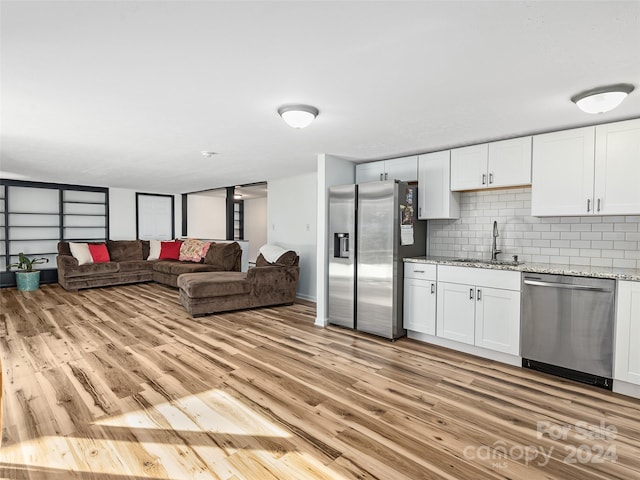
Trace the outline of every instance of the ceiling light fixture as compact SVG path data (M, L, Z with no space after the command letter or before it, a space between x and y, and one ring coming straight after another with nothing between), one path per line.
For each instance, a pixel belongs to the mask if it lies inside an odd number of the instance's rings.
M278 113L289 126L299 129L307 127L319 114L319 110L313 106L303 105L287 105L278 108Z
M217 154L217 152L209 151L201 151L201 154L204 156L209 158L212 157Z
M626 97L630 93L634 90L634 86L630 84L616 84L592 89L585 91L571 97L571 101L575 103L583 112L594 114L607 112L617 107Z

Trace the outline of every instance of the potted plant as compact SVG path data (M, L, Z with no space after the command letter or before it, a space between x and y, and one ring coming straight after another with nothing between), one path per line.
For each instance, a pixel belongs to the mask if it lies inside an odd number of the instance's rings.
M21 251L18 255L18 262L7 266L8 271L15 267L15 268L19 269L15 272L16 278L17 291L31 291L39 289L40 271L32 269L34 265L50 262L47 258L28 259Z

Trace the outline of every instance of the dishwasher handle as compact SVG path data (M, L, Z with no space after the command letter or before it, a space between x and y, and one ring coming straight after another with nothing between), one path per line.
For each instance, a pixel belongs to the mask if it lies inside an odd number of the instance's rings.
M541 281L535 280L524 280L524 284L528 285L544 287L549 287L566 289L573 290L587 291L602 292L612 292L611 289L604 288L585 285L566 284L562 283Z

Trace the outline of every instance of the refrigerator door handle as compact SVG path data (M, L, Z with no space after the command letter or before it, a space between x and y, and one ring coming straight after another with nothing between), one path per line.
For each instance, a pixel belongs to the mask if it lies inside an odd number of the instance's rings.
M435 283L431 283L431 294L435 294Z

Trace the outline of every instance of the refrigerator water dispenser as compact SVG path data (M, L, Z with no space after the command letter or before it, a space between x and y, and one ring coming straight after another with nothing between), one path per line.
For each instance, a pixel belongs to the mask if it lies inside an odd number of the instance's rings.
M349 233L334 233L334 258L349 258Z

